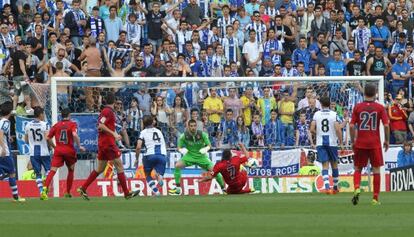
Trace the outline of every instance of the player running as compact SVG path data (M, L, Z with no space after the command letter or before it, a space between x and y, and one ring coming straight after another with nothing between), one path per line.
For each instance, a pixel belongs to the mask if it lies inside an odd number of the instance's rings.
M316 147L318 156L317 160L322 163L322 174L325 188L324 192L328 194L335 194L339 192L338 185L339 180L338 161L338 145L342 147L342 133L338 119L337 113L331 110L330 109L330 97L323 97L320 99L322 110L318 111L314 114L310 129L313 134L316 134ZM331 189L329 181L329 164L331 165L333 181L333 189Z
M175 165L174 175L175 179L176 187L168 192L172 195L181 195L181 187L180 183L181 175L181 169L189 166L196 165L207 171L213 171L213 164L209 159L207 154L210 149L211 144L208 137L207 133L197 130L197 122L191 119L188 123L188 129L180 137L178 141L178 150L183 156ZM221 174L218 174L216 179L223 191L225 191L223 178Z
M124 172L123 165L121 157L121 152L117 146L115 142L121 140L121 136L115 131L116 116L114 111L115 95L109 91L105 99L106 103L105 108L101 112L98 118L98 153L97 157L98 161L98 165L96 169L92 171L88 178L81 187L77 189L78 193L86 200L90 200L86 192L86 191L89 186L104 170L106 166L108 161L113 161L114 165L116 168L118 176L118 180L123 190L125 199L129 199L138 195L139 191L130 192L128 189Z
M376 86L372 84L367 84L364 89L364 93L365 101L357 104L354 108L350 124L351 138L351 144L353 144L354 156L354 195L352 199L352 204L357 205L359 201L361 176L361 172L362 168L366 167L369 159L373 172L373 184L374 188L372 205L379 205L380 203L378 198L380 190L381 177L380 176L380 169L384 164L383 160L380 136L379 127L380 129L380 121L382 121L384 128L385 140L383 144L385 151L387 151L389 147L389 140L390 136L389 125L389 120L384 107L375 101L377 90Z
M161 131L153 126L153 120L152 116L147 115L143 117L143 124L145 129L141 131L137 144L136 149L136 163L138 168L138 160L142 148L146 149L143 155L143 162L144 170L146 178L148 185L152 190L156 196L161 195L157 187L158 183L161 187L163 184L163 176L165 172L166 164L166 156L167 154L165 140L163 135ZM153 180L151 176L152 169L156 171L157 180Z
M201 179L201 182L205 182L210 180L217 176L217 175L222 174L223 177L228 186L226 190L226 194L241 194L254 192L254 190L249 188L248 186L245 188L247 181L247 173L245 169L241 169L241 165L248 161L248 153L243 143L239 143L240 148L244 155L245 156L240 157L236 156L232 156L232 153L230 149L225 149L222 154L222 160L216 163L212 171Z
M9 179L9 185L11 189L14 202L25 202L25 198L20 198L18 194L18 189L16 179L16 172L14 162L11 156L10 147L10 130L11 124L9 120L11 113L13 109L13 105L12 102L4 102L0 107L0 170L8 175Z
M47 138L50 129L48 123L43 120L45 120L44 109L40 107L34 107L34 115L35 119L31 121L26 125L25 130L25 142L29 144L29 149L30 159L34 172L36 176L36 181L40 194L41 194L43 190L42 170L42 166L47 177L50 167L50 153Z
M52 148L54 148L54 152L53 157L51 163L51 168L46 178L45 185L41 194L41 200L47 200L48 198L49 186L58 168L59 168L66 164L68 171L66 183L67 183L65 197L70 198L72 197L71 192L72 185L74 177L74 171L75 165L77 161L77 157L76 150L74 146L74 141L81 152L87 151L80 143L80 139L77 133L77 124L71 120L70 111L67 107L61 111L62 120L55 124L51 129L47 137L47 141ZM52 140L54 137L56 145L55 145Z

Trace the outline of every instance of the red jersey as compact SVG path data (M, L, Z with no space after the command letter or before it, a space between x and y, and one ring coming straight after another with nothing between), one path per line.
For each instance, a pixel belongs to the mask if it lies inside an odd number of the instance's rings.
M221 173L223 177L225 182L230 186L237 185L239 182L239 177L241 176L240 171L240 165L246 162L247 162L247 157L243 156L243 157L234 156L229 160L222 160L215 164L214 169L213 167L212 176L214 177L219 173Z
M406 131L407 129L407 116L406 112L402 109L400 105L396 104L392 104L394 105L388 107L388 113L390 120L390 127L391 131Z
M54 137L55 137L55 141L56 145L55 151L66 152L66 151L71 152L75 150L74 146L74 142L73 135L77 133L77 124L74 122L70 120L63 120L61 121L60 121L52 127L48 135L49 140L50 139Z
M107 127L112 131L115 131L116 116L114 111L113 109L109 107L105 107L101 112L98 118L98 123L104 124ZM115 138L112 136L113 135L103 131L99 131L98 136L98 147L104 147L112 145L116 144L115 143Z
M351 124L355 125L358 132L356 137L355 146L356 148L365 149L381 148L380 131L379 133L380 125L380 119L384 125L389 125L389 120L387 114L383 105L372 101L364 101L356 105L353 110Z

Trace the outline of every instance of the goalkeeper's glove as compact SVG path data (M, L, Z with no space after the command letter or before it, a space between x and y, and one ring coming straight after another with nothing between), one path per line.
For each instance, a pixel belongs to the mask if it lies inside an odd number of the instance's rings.
M186 155L188 153L188 149L184 148L179 148L178 150L182 155Z
M210 149L210 147L208 146L205 147L200 149L199 152L202 154L207 154L207 153Z

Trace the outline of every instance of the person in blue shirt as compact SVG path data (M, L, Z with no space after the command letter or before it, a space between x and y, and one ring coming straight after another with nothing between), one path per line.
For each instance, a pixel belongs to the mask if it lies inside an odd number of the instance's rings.
M220 147L224 149L225 148L230 148L236 145L238 142L237 126L236 122L233 118L233 110L231 109L227 109L225 118L222 119L219 125L218 131L218 136L217 140L220 141L221 146Z
M398 92L399 88L404 87L406 80L407 80L412 77L412 75L410 69L410 65L404 61L404 52L399 52L397 55L396 61L394 65L393 64L391 72L392 78L392 93L394 97Z
M327 75L330 76L345 76L346 74L346 66L345 62L340 58L342 58L342 54L340 50L337 48L334 52L334 60L327 63ZM340 94L340 92L341 84L337 83L330 83L329 85L329 89L330 93L329 93L331 100L336 101L338 101Z
M304 62L305 72L307 75L310 75L310 70L311 54L310 50L307 47L307 41L305 37L301 37L299 40L299 48L298 48L293 51L292 58L293 64L296 66L298 62Z
M383 25L385 20L381 17L377 17L376 22L375 20L375 25L371 26L370 30L371 32L371 39L375 46L375 47L379 47L383 49L384 53L388 53L388 39L389 41L391 35L390 31L388 27Z
M407 166L414 165L414 153L412 150L412 143L408 141L405 141L403 145L403 149L398 152L397 159L397 168Z
M199 53L199 61L198 59L192 68L191 68L194 75L194 76L201 77L210 77L211 75L211 73L212 65L208 62L207 57L207 52L205 49L201 49Z
M283 126L280 120L279 121L277 110L273 109L272 111L271 109L271 115L270 119L266 124L264 129L265 145L266 146L270 149L272 149L272 147L279 147L283 148L285 146L286 140L284 133Z

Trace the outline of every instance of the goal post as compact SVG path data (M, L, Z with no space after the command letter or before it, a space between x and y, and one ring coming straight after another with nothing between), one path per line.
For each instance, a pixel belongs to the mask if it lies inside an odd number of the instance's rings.
M384 78L381 76L342 76L334 77L325 76L321 77L213 77L209 78L195 77L141 77L137 78L123 77L51 77L50 92L51 121L53 125L58 121L59 111L58 95L59 93L58 86L71 86L88 87L115 88L128 87L128 85L134 85L140 83L145 83L150 84L167 82L174 83L196 82L203 83L224 83L224 82L237 84L236 86L241 83L244 85L251 83L256 83L261 87L270 87L276 84L281 84L287 87L293 87L293 85L306 89L307 86L312 85L317 85L314 87L318 88L318 85L349 84L358 82L362 84L366 82L372 82L376 84L378 88L378 100L380 103L384 103ZM53 184L54 196L59 197L59 175L56 175ZM325 94L327 89L325 88L315 92L317 96L321 96ZM381 134L383 138L383 132L381 129ZM238 87L241 88L240 84Z

